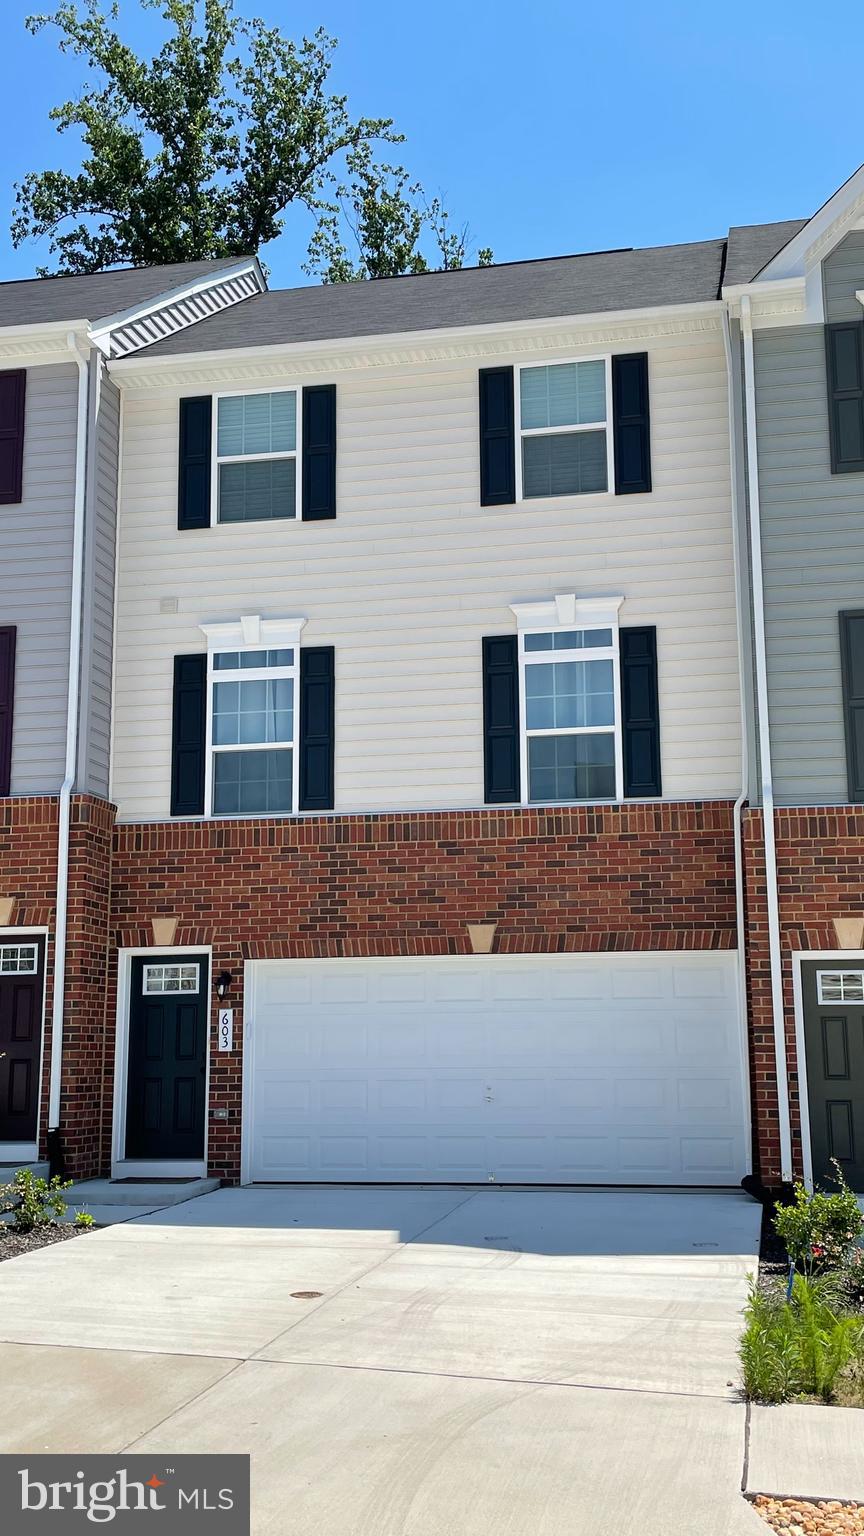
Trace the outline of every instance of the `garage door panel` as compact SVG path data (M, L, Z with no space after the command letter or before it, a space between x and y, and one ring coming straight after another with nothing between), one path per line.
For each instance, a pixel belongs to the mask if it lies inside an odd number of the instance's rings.
M567 955L444 960L257 962L250 966L252 1049L247 1052L246 1118L247 1174L254 1179L677 1183L736 1183L746 1169L746 1114L736 1008L734 956L599 958Z

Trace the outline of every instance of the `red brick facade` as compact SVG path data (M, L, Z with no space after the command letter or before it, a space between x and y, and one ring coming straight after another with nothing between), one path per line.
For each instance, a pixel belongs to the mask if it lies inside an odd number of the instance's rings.
M505 952L710 949L734 946L735 924L731 805L585 806L557 811L511 810L305 818L301 821L235 821L117 826L112 877L112 939L114 947L132 948L152 944L151 919L159 915L179 918L175 945L212 945L214 973L226 968L234 974L235 1052L230 1056L211 1055L211 1107L228 1110L228 1120L209 1121L211 1171L235 1180L239 1173L243 963L252 958L467 953L469 922L497 922L496 948ZM111 956L109 1020L115 1017L116 956ZM106 1101L112 1086L112 1023L106 1053ZM106 1109L104 1158L110 1151L110 1116Z
M807 809L781 808L775 812L775 825L786 1031L786 1048L790 1090L794 1169L799 1175L802 1170L801 1134L793 991L793 953L838 949L833 919L860 914L864 897L864 809L852 806ZM766 1182L775 1183L781 1178L771 997L761 811L750 810L744 819L751 1060L757 1164Z
M85 1176L101 1171L100 1127L105 1033L106 976L113 806L92 797L75 795L70 805L70 848L63 1067L63 1145L71 1170ZM0 799L0 897L14 900L11 924L22 931L47 930L42 1082L40 1100L40 1157L47 1154L48 1094L51 1049L59 805L57 797L35 796Z
M732 807L729 802L313 817L301 819L114 824L111 805L80 795L72 801L63 1086L63 1145L71 1170L82 1175L106 1171L110 1163L118 950L151 946L153 917L177 918L175 946L211 945L214 974L225 968L234 975L235 1051L226 1057L212 1051L210 1108L226 1110L229 1118L209 1121L211 1171L234 1180L239 1172L243 962L257 958L467 953L469 922L496 922L496 949L502 952L667 950L733 948L735 937ZM796 1167L801 1156L792 994L792 952L837 947L831 919L856 911L861 900L864 812L847 807L808 812L778 811L777 831L789 1064ZM45 1060L41 1123L46 1126L57 845L58 800L38 797L0 801L0 896L15 898L14 926L49 929ZM748 811L744 819L751 1066L757 1167L771 1183L779 1178L777 1106L760 812Z

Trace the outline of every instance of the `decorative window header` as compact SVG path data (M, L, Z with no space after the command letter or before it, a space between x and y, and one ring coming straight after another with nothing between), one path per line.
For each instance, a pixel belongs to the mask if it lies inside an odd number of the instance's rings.
M301 616L278 619L265 619L255 616L244 616L235 621L202 624L199 626L207 641L208 652L238 650L248 647L259 647L267 649L279 649L299 646L301 633L307 619Z
M563 628L574 630L581 629L617 627L619 611L624 601L622 596L580 598L572 594L558 594L549 600L511 604L511 610L517 619L517 628L520 633L524 631Z

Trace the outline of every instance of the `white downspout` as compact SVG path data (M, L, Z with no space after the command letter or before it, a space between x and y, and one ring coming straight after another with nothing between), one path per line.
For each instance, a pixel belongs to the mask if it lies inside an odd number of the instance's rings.
M89 359L80 349L78 334L69 331L66 341L78 368L77 421L73 524L69 666L64 779L60 787L52 1019L52 1032L49 1089L48 1130L59 1129L60 1119L67 928L71 792L76 778L82 628Z
M748 656L745 634L746 616L749 610L745 580L745 563L741 547L738 466L738 438L736 430L737 406L730 319L728 305L724 303L722 311L722 326L726 364L729 425L733 560L735 576L736 624L739 673L740 728L741 742L740 790L733 807L733 828L735 880L737 945L737 992L745 1081L749 1079L749 1058L747 1048L749 1015L747 993L747 965L742 820L743 807L749 795L749 714L745 681ZM748 1140L748 1173L752 1169L750 1140ZM753 1116L748 1107L748 1128Z
M756 685L756 707L759 732L760 771L762 790L766 888L775 1065L776 1071L782 1180L792 1180L791 1128L785 1030L781 936L776 855L774 797L769 724L767 666L756 411L755 371L751 307L749 294L741 297L741 313L744 359L744 382L752 588Z

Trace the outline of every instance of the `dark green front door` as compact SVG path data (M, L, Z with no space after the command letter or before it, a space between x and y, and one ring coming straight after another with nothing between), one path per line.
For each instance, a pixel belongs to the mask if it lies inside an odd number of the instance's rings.
M209 984L207 959L203 955L134 958L131 971L125 1155L129 1159L200 1160L204 1154L208 1007Z
M812 962L802 968L808 1095L814 1182L823 1184L832 1174L831 1159L837 1160L849 1185L858 1192L864 1191L864 965L843 965Z

